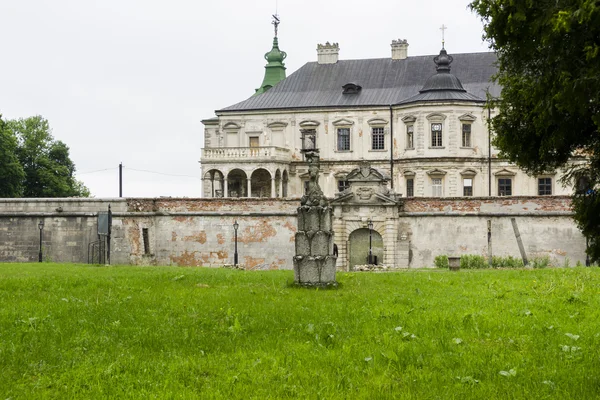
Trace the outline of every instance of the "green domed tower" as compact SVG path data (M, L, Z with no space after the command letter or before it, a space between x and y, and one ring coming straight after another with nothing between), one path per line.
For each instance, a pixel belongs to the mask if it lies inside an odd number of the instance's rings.
M279 23L279 19L277 15L273 15L273 24L275 27L275 36L274 36L272 49L264 56L268 63L265 67L265 75L261 86L257 89L255 94L260 94L265 92L282 80L286 78L285 67L283 60L288 56L285 52L280 50L278 45L277 30Z

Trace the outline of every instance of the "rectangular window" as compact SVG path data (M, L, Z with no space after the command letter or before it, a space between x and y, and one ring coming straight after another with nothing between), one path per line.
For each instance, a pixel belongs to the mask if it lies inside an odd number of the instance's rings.
M341 192L342 192L350 187L349 182L346 180L338 180L338 191Z
M545 195L552 195L552 179L550 178L538 178L538 195L542 196Z
M442 137L442 124L440 123L434 123L432 124L431 125L431 146L434 147L441 147L443 146Z
M385 149L384 140L385 137L384 132L384 128L382 127L375 127L377 128L372 128L372 150L383 150Z
M337 150L340 151L349 151L350 149L350 128L338 128L337 131L337 135L338 143Z
M512 194L512 178L499 178L498 181L498 195L501 196L511 196Z
M407 178L406 181L406 196L409 197L414 197L414 178Z
M462 124L462 147L472 147L471 142L471 124Z
M249 137L249 147L254 148L259 147L259 137Z
M464 178L463 181L463 196L473 196L473 179L471 178Z
M414 125L409 125L408 127L407 125L406 138L406 148L409 149L413 149L414 147Z
M442 197L443 193L442 188L442 178L432 178L432 196L435 197Z

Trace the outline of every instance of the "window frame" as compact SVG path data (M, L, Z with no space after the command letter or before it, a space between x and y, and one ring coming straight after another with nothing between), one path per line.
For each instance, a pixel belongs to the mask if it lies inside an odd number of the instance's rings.
M256 135L252 135L254 136L248 136L248 147L251 148L259 148L260 146L260 136ZM253 141L255 141L256 145L254 147L253 145Z
M511 176L501 176L497 178L497 184L498 196L512 196L513 194L513 189L512 191L513 183L513 177ZM509 187L508 188L509 193L506 193L506 187ZM501 185L505 187L503 191L501 188ZM507 185L508 182L508 186Z
M371 129L371 150L376 151L384 151L386 150L385 145L386 140L385 139L386 132L385 131L385 127L381 126L372 126ZM380 140L381 148L377 148L376 149L375 144L376 136L379 142ZM375 130L379 131L376 135Z
M348 180L343 179L339 179L338 178L337 183L338 192L342 192L351 187Z
M406 197L414 197L414 180L415 182L414 176L408 176L410 177L406 177Z
M441 122L431 122L430 125L430 142L431 148L443 148L443 123ZM438 142L439 140L439 144L435 144ZM435 128L440 128L438 129L433 129Z
M542 177L538 177L537 180L537 195L540 196L551 196L553 193L553 181L552 177L549 177L546 176ZM542 185L545 185L545 190L549 192L547 193L541 193ZM543 180L548 181L542 184L541 180Z
M440 176L431 177L431 179L432 197L443 197L443 177L441 176ZM440 193L436 193L436 189L438 189Z
M472 197L473 195L473 177L463 177L463 196L466 197ZM466 183L467 180L470 181L470 185L467 186ZM470 191L470 193L466 193L469 191ZM469 189L471 190L466 190Z
M461 143L463 148L471 148L473 147L472 138L472 124L470 123L462 122L461 127ZM469 128L466 131L465 128ZM467 137L468 141L465 140Z
M351 130L350 126L338 126L340 127L336 127L336 151L341 152L347 152L351 151ZM340 139L343 137L347 137L347 150L345 147L344 149L340 148L340 143L341 143ZM348 132L342 136L341 131L343 131Z

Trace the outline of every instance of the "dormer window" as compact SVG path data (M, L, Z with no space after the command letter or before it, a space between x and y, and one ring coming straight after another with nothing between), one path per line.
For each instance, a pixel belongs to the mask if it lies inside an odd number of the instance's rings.
M348 83L342 86L343 90L342 94L357 94L361 91L362 87L359 85L355 83Z

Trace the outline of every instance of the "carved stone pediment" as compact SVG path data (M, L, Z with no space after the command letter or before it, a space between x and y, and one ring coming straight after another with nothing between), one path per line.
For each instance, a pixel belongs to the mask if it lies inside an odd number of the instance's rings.
M366 164L364 164L359 167L355 169L348 174L346 180L351 181L356 181L361 182L368 181L385 182L389 181L389 177L383 172Z
M372 167L368 163L364 163L358 168L356 168L349 173L346 178L349 184L349 188L338 194L331 204L371 204L375 205L394 204L398 204L399 202L395 193L389 189L387 185L389 178L384 172Z

